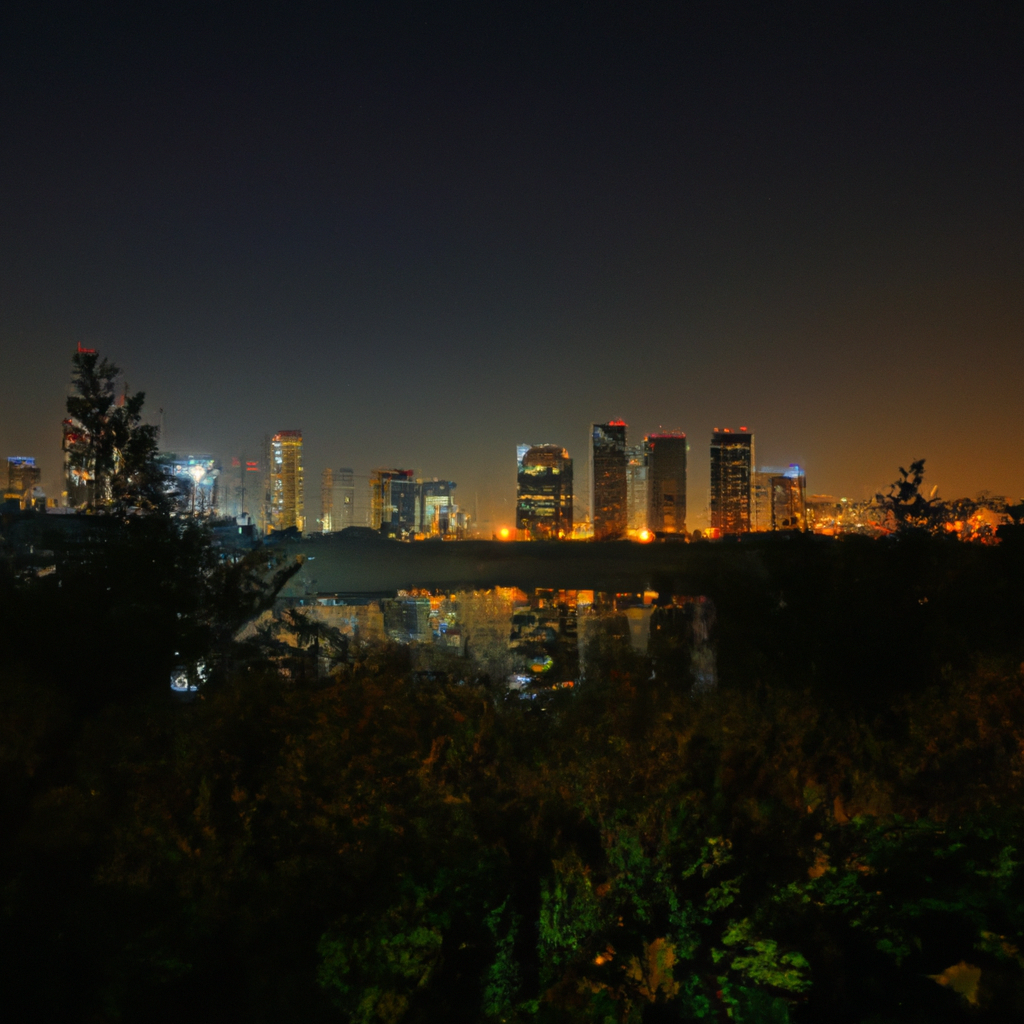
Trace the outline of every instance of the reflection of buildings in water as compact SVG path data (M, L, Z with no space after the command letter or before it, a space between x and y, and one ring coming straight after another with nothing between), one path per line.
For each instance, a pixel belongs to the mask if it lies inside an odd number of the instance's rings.
M382 600L381 605L385 632L388 638L399 642L422 641L431 640L434 634L431 601L429 597L401 595L397 598Z
M715 658L712 640L714 608L704 597L663 596L653 591L630 593L537 589L531 596L516 588L494 588L489 590L434 593L424 590L401 591L394 597L322 595L301 611L358 641L376 642L384 640L416 646L416 667L446 671L452 656L469 659L479 677L508 681L510 688L531 692L576 685L611 651L625 647L651 659L656 678L688 680L696 691L706 690L715 686ZM246 628L259 630L262 619Z

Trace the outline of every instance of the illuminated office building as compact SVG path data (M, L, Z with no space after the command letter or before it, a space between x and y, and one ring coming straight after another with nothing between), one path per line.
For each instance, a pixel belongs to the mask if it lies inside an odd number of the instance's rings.
M737 433L729 429L715 429L710 447L711 467L711 491L710 500L711 528L721 534L735 534L749 532L751 525L751 489L754 458L753 435L742 426Z
M290 430L276 433L270 441L267 531L295 528L302 532L304 528L304 480L302 456L302 430Z
M454 499L455 482L435 479L417 481L417 511L416 532L429 537L445 537L456 531L456 517L458 509Z
M571 537L573 526L573 463L566 450L558 445L543 444L531 446L517 446L517 489L516 526L517 534L525 539L566 539Z
M796 529L801 530L806 528L805 476L802 469L796 465L785 467L761 467L752 474L751 501L751 529L759 532Z
M793 530L802 531L806 529L806 476L799 466L793 464L784 473L771 476L771 504L772 530Z
M594 538L598 540L615 539L625 535L628 521L626 457L626 424L622 419L604 424L592 424L590 453L591 503L591 515L594 531Z
M648 509L648 468L646 444L627 446L626 453L627 502L627 524L630 532L639 532L647 527Z
M647 459L648 508L647 528L655 533L685 533L687 504L686 498L687 448L686 434L679 432L651 434L645 440Z
M771 480L772 476L782 472L781 468L767 467L762 467L752 472L751 483L751 504L750 527L751 531L760 532L770 531L772 527L771 506Z
M416 532L418 507L416 483L413 470L379 468L372 471L370 478L371 504L371 528L378 530L382 529L399 537L410 536Z
M327 534L332 532L333 518L333 469L326 468L322 471L321 480L321 504L320 527L322 533Z
M28 492L37 487L41 486L41 469L32 457L7 457L8 470L5 495L5 499L15 499L22 500Z
M323 470L321 488L321 528L323 533L339 532L348 527L356 525L355 508L356 495L354 471L350 468L341 468L336 470L328 469Z

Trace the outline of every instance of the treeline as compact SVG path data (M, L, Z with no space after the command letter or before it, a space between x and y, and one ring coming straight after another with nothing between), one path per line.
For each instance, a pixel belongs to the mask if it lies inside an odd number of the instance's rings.
M233 565L216 558L201 530L140 518L52 573L1 577L0 764L4 820L0 901L6 1005L18 1019L99 1021L224 1020L621 1022L683 1020L891 1022L1015 1019L1024 1011L1024 819L1024 680L1021 675L1021 546L1013 529L987 549L923 536L884 542L709 547L687 571L715 601L720 687L697 697L656 642L644 657L613 636L599 636L585 684L542 702L506 697L500 680L475 679L467 665L427 677L412 671L408 648L350 644L324 678L311 629L308 653L283 657L268 637L235 645L235 629L274 595L259 557ZM200 701L176 704L167 692L171 664L203 656L213 672Z

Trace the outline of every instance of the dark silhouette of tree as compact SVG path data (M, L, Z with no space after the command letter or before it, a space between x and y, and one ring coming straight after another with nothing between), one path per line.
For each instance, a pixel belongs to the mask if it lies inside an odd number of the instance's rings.
M67 398L66 409L76 428L67 446L70 464L87 482L86 506L122 512L133 508L166 513L170 508L166 477L158 462L158 427L141 422L145 392L128 393L126 386L119 400L115 390L120 368L91 349L74 352L73 394Z
M926 498L921 491L925 470L925 458L912 461L909 470L900 466L900 477L890 485L887 493L875 496L878 502L892 517L895 529L899 532L930 527L935 517L936 509L942 504L933 496Z

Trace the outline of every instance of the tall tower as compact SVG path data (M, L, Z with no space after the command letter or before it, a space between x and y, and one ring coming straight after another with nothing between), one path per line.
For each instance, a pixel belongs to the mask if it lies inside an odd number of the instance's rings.
M648 497L648 528L655 533L686 533L686 503L687 445L685 432L650 434L644 441L647 453Z
M647 451L645 443L626 446L627 501L627 525L630 532L639 532L648 526L648 472Z
M787 530L804 531L806 527L806 477L800 466L793 464L783 473L771 476L771 530Z
M432 537L447 537L450 533L454 536L458 507L454 499L454 492L457 486L454 481L435 479L429 480L417 480L416 485L416 495L417 507L415 527L416 533Z
M268 530L282 530L294 527L301 533L304 528L304 481L302 457L302 430L280 431L272 437L270 444L270 464L268 506Z
M352 526L356 525L355 510L356 495L355 490L355 475L353 469L349 467L342 467L333 472L332 523L332 529L336 532Z
M398 536L410 535L415 532L417 507L416 494L417 490L413 470L379 468L372 471L370 478L371 504L371 528L378 530L385 527Z
M527 539L566 539L571 537L573 525L573 466L567 450L557 445L543 444L529 447L518 456L516 527Z
M739 432L715 428L711 442L710 454L711 466L711 528L724 534L735 534L749 532L751 523L751 481L754 462L753 434L742 426Z
M625 536L628 521L626 455L626 434L627 424L621 420L614 420L604 424L593 424L590 450L591 486L591 512L595 539L616 539Z
M322 471L321 482L321 509L320 524L322 533L327 534L333 532L333 472L331 468L326 468Z

